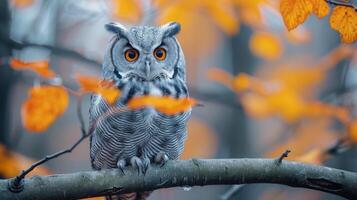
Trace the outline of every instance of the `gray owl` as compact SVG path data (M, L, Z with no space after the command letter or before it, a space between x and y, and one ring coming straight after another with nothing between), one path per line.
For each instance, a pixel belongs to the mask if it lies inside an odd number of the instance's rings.
M117 23L106 24L106 29L115 34L106 51L103 66L103 74L104 80L112 80L121 91L121 96L114 105L109 106L98 94L92 95L90 111L90 130L91 134L90 155L92 167L96 170L111 168L118 168L124 172L124 167L130 165L137 169L139 173L145 173L151 163L163 164L168 160L178 159L183 150L185 140L187 133L186 125L191 111L184 112L174 115L167 115L158 112L152 108L145 108L137 110L128 110L125 105L133 97L146 95L169 96L176 98L188 97L185 74L185 64L183 52L175 36L180 30L180 25L176 23L169 23L159 27L143 26L136 26L127 28ZM146 198L151 192L135 192L133 193L107 197L111 199L138 200Z

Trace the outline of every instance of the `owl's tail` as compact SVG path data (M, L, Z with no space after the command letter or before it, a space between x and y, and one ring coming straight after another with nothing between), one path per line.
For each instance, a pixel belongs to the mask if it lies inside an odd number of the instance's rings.
M106 200L143 200L147 199L147 197L153 192L151 191L146 191L144 192L138 192L125 194L110 196L106 196Z

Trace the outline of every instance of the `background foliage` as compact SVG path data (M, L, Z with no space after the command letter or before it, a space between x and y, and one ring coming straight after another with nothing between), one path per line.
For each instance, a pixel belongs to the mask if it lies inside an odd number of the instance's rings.
M104 31L103 24L112 21L118 21L126 25L143 24L159 25L171 21L177 21L183 26L178 38L183 47L187 61L187 69L191 98L179 100L168 98L146 97L134 99L128 106L133 109L151 105L163 113L172 114L193 107L193 116L189 123L189 135L182 158L275 157L287 149L293 151L287 159L357 171L356 145L357 137L356 98L357 78L357 20L356 1L302 0L172 0L107 0L65 0L61 1L39 0L0 0L0 12L9 15L1 21L2 32L0 39L1 104L0 173L2 178L12 177L30 165L35 160L70 145L79 137L80 128L76 118L76 99L83 96L84 112L86 117L90 93L100 93L111 104L121 93L109 83L100 80L100 65L106 45L112 36ZM241 188L236 197L244 199L339 199L319 192L262 185ZM65 173L90 169L87 140L74 151L37 169L33 174ZM217 199L228 188L208 186L203 188L195 188L186 192L181 189L159 190L152 195L151 199L179 199L194 198Z

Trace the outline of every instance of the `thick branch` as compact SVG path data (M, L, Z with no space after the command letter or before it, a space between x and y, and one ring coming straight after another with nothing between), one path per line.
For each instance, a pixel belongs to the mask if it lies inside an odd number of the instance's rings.
M24 180L24 190L17 193L11 192L8 188L9 180L0 180L0 199L74 199L112 194L118 194L136 191L154 190L161 188L167 188L179 186L201 186L206 185L229 184L270 183L281 184L296 187L300 187L323 191L341 196L350 199L357 199L357 173L340 170L321 166L309 165L295 162L285 161L278 165L275 159L223 159L209 160L193 159L185 161L170 161L163 167L151 166L145 176L139 175L133 168L128 168L123 176L121 171L116 169L99 171L80 172L71 174L66 174L47 176L37 176L30 178Z

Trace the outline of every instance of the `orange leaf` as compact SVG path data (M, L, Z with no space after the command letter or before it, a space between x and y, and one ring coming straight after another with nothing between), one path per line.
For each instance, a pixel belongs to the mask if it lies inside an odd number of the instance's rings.
M15 152L13 152L7 149L4 145L0 144L0 177L3 178L11 178L19 174L22 170L27 168L31 166L34 162L34 160L28 158L22 155ZM29 174L29 176L38 175L49 175L50 171L46 168L42 166L40 166L36 168Z
M313 4L313 12L318 18L322 18L326 16L326 14L327 16L330 10L330 8L327 2L325 1L327 0L311 0L311 1Z
M142 6L139 0L112 0L113 6L113 13L114 17L124 20L132 22L137 22L141 19L142 15Z
M271 60L277 59L281 56L283 49L283 47L278 37L271 33L265 32L258 32L253 35L250 40L250 48L253 53L258 56L264 59Z
M309 0L281 0L280 5L280 11L282 15L285 24L288 30L291 30L295 28L299 25L303 23L312 12L313 10L313 3Z
M350 43L354 42L357 38L357 11L354 10L354 8L345 6L336 6L333 11L330 18L330 24L331 28L339 32L341 37L342 42L349 43Z
M10 64L11 67L16 70L31 70L38 74L39 75L46 78L54 78L56 74L49 68L49 64L48 61L43 61L29 62L25 62L15 59L11 59Z
M64 113L68 105L69 101L68 93L64 87L58 86L37 86L39 87L34 87L29 90L29 96L27 100L23 104L21 109L22 117L22 121L24 126L28 131L33 132L42 132L48 129L49 126L60 116Z
M182 98L178 99L171 97L166 96L162 97L156 96L138 96L140 97L135 97L130 100L127 105L129 109L140 109L146 107L152 107L158 111L167 115L172 115L190 110L192 106L196 105L196 100L189 98Z
M81 92L88 93L97 93L101 95L109 104L114 104L120 95L120 91L113 83L113 82L106 80L101 80L98 78L94 76L77 75L76 78L77 82L79 83Z

